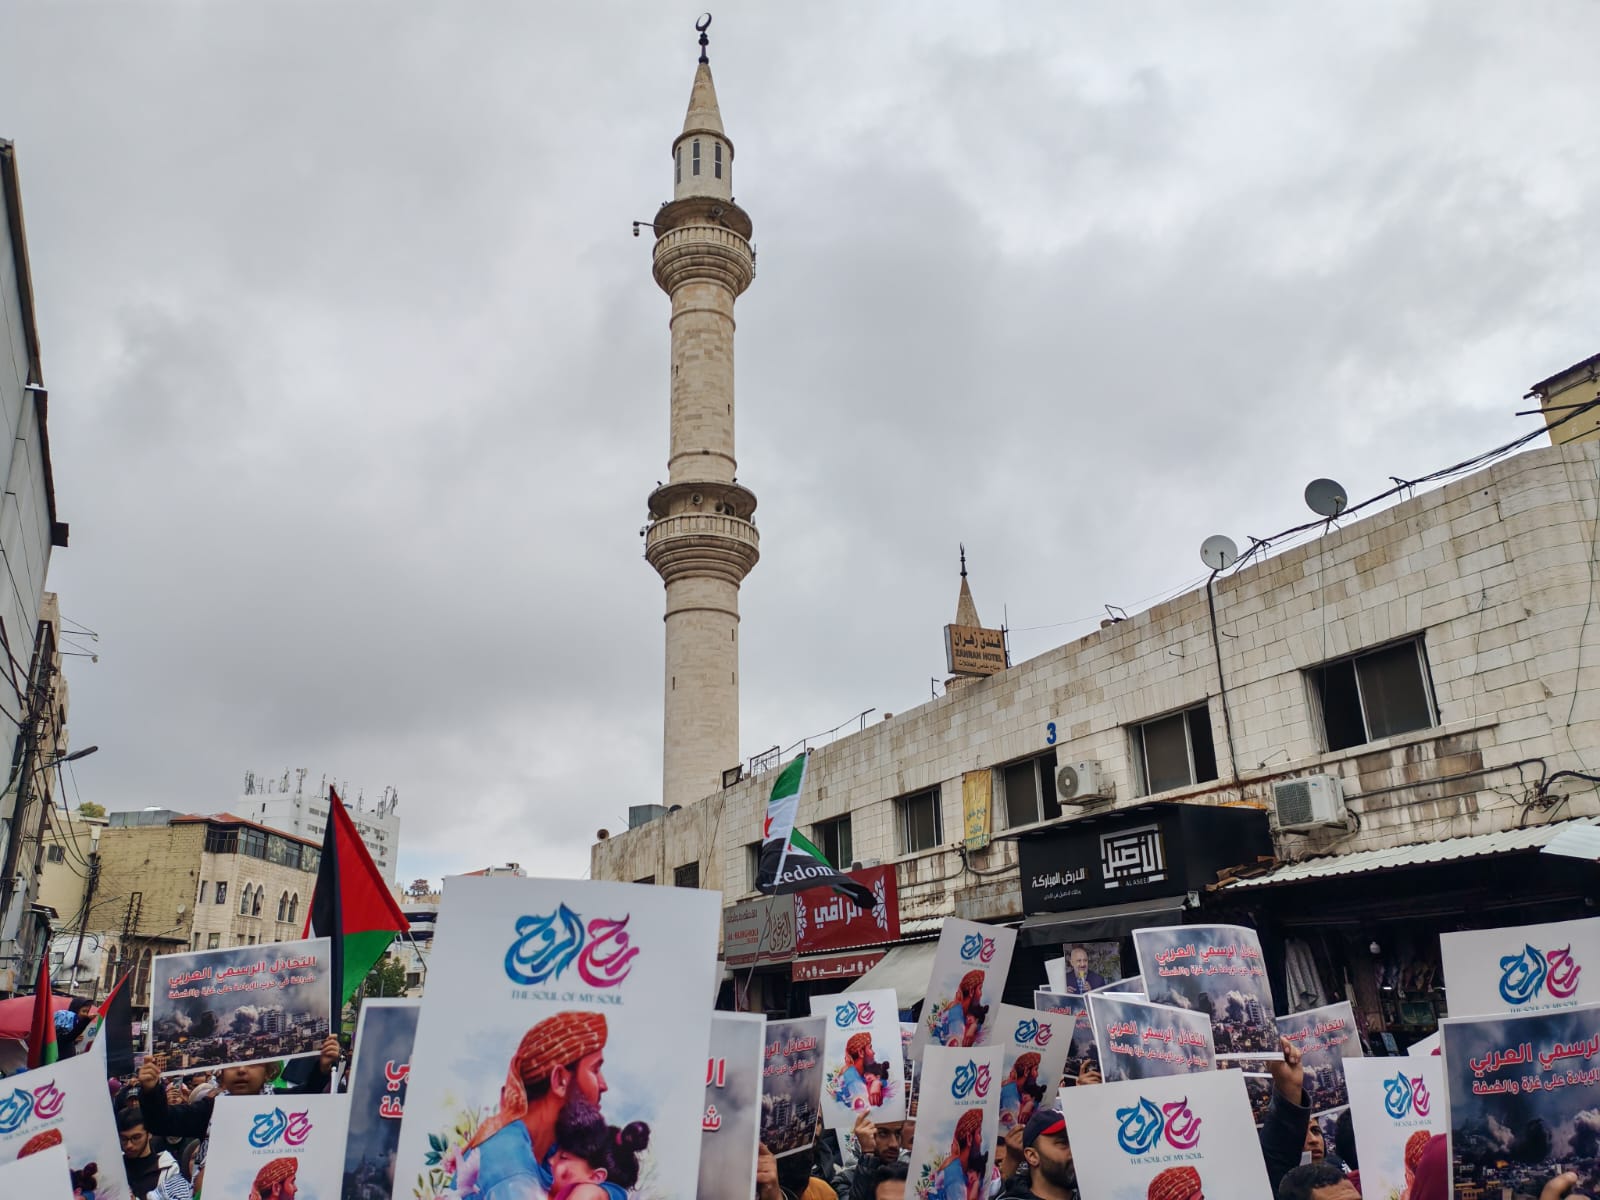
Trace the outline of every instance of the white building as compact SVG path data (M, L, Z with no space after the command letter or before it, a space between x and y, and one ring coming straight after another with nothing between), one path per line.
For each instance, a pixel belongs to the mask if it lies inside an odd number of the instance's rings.
M247 771L245 793L241 798L238 813L248 819L303 838L320 841L325 833L329 809L328 792L332 785L325 780L319 785L306 787L307 771L302 768L275 778ZM400 823L397 815L398 793L390 787L375 805L366 801L359 792L354 798L341 792L341 798L353 823L383 877L392 884L396 877Z

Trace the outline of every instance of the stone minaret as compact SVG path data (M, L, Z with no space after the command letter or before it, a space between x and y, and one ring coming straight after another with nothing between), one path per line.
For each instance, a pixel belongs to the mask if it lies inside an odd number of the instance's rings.
M655 219L654 278L671 299L671 412L668 481L651 494L644 556L665 582L665 682L663 804L687 805L719 790L724 770L739 764L739 587L759 558L754 494L734 481L734 303L755 275L751 220L732 198L733 145L723 130L701 27L700 55L682 133L673 143L674 199L661 207Z

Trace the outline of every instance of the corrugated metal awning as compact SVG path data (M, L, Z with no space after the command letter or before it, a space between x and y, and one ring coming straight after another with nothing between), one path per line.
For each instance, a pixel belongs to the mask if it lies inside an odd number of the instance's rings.
M848 991L891 989L896 992L899 1008L910 1008L925 999L938 946L938 942L928 941L891 947L883 959L843 990Z
M1595 826L1597 818L1581 818L1550 824L1383 849L1320 857L1286 865L1259 877L1234 881L1217 891L1225 893L1247 888L1271 886L1492 856L1512 852L1540 850L1563 832Z

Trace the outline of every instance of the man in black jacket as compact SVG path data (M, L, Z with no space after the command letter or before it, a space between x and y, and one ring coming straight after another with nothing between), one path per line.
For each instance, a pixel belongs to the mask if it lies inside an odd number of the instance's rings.
M159 1070L153 1061L147 1058L139 1070L139 1105L149 1134L160 1137L205 1138L216 1097L210 1096L188 1103L169 1103ZM258 1063L244 1066L230 1066L219 1071L222 1094L241 1096L261 1094L269 1082L277 1077L280 1063ZM341 1057L338 1038L330 1035L323 1043L315 1071L304 1084L287 1089L287 1094L308 1094L327 1092L333 1067Z

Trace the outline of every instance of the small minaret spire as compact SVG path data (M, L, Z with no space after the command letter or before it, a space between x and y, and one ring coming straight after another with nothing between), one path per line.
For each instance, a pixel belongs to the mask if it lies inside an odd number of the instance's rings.
M958 604L954 624L964 627L981 627L981 622L978 616L968 580L965 557L964 544L960 546L961 569L961 581L958 597Z
M960 556L960 574L962 579L967 579L967 574L965 555L964 544L959 544Z
M704 12L695 24L695 28L699 34L700 55L698 61L702 64L709 64L708 47L709 41L707 32L712 22L712 15Z

